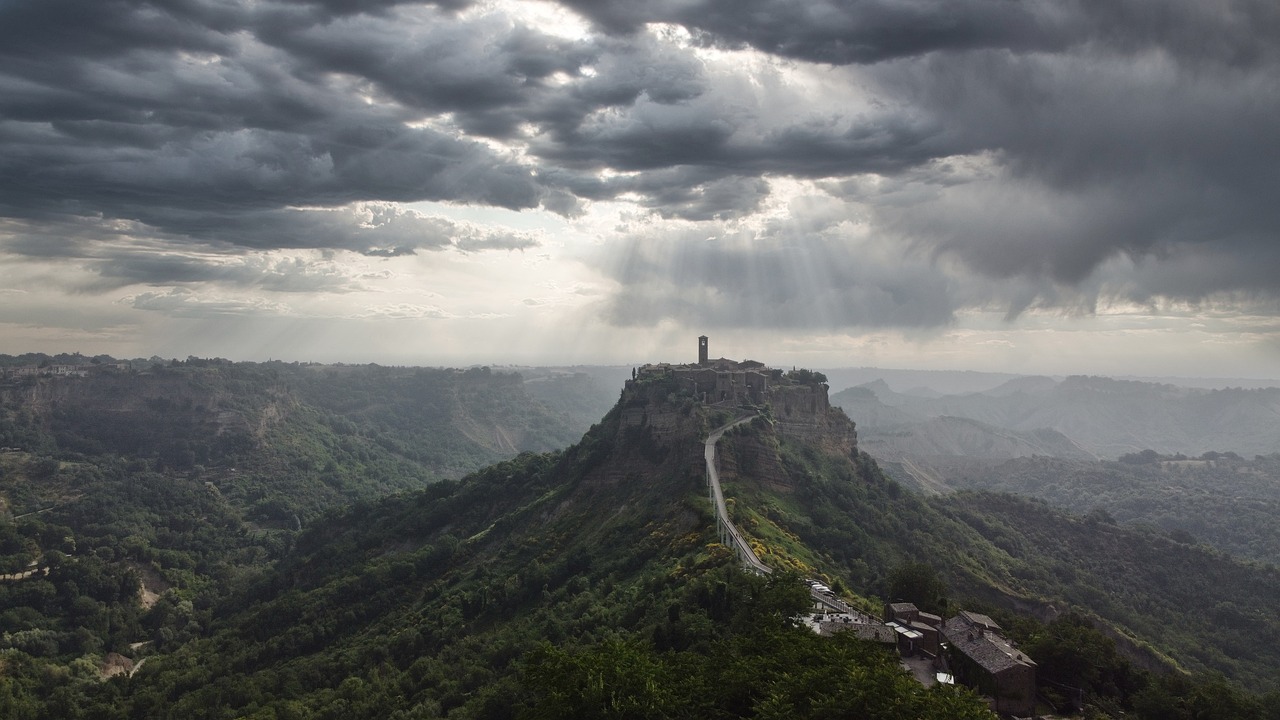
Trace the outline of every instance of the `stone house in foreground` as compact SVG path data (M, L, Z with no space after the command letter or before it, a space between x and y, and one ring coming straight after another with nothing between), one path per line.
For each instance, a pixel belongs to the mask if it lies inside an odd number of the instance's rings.
M957 681L974 688L980 693L993 698L995 712L1027 717L1034 713L1036 698L1036 663L1014 646L1004 635L1000 627L988 616L962 610L958 615L946 621L943 627L943 635L950 648L949 663Z

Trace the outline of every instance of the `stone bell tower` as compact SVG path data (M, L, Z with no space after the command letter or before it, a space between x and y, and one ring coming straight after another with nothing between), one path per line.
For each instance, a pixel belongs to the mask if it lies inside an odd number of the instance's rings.
M698 337L698 365L704 367L709 364L708 345L708 337L704 335Z

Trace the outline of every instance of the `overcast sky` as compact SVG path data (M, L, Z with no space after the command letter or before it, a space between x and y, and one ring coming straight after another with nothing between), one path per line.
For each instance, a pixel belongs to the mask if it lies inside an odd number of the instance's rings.
M571 0L398 2L391 0L0 0L0 350L424 364L692 361L699 333L711 336L712 355L821 367L868 365L1058 373L1280 377L1280 3L1269 0Z

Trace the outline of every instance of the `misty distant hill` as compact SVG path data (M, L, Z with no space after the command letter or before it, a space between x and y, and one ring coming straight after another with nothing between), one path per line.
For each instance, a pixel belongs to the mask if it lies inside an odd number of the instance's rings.
M929 494L981 489L1035 497L1070 512L1096 512L1120 522L1158 528L1183 542L1202 542L1234 555L1272 563L1280 562L1280 538L1273 521L1280 503L1280 389L1207 390L1157 383L1090 377L1019 377L983 392L930 398L895 391L879 380L835 394L831 399L858 423L860 446L901 482Z
M562 415L577 439L610 410L617 400L619 389L631 376L632 366L574 366L570 367L512 367L523 377L526 391L531 397L552 411Z
M1037 456L1090 460L1097 458L1064 435L1054 430L1020 431L999 428L972 419L944 416L893 428L873 428L860 434L860 446L872 455L882 459L895 459L905 456L957 456L981 459L1003 459Z
M143 370L90 367L83 376L7 375L0 377L0 448L30 457L73 457L79 462L99 465L120 458L163 474L212 485L256 522L275 525L298 524L334 505L420 487L443 478L455 478L525 451L545 451L568 445L582 437L565 412L543 406L527 392L522 375L483 368L453 369L283 363L247 363L191 358L147 366Z
M849 368L821 369L828 379L830 388L833 392L879 380L899 389L905 394L940 394L945 395L978 392L988 390L1008 381L1020 378L1018 374L971 371L911 370L861 367Z
M1183 453L1194 456L1209 451L1231 451L1247 456L1280 452L1280 388L1251 389L1233 388L1210 390L1111 378L1075 376L1060 380L1044 377L1016 377L986 391L933 397L894 392L884 381L836 393L831 399L855 420L864 439L886 429L902 430L898 426L943 417L968 418L996 428L1026 432L1050 430L1063 434L1086 452L1108 459L1147 449L1166 454ZM928 441L927 445L947 442L941 439ZM918 428L916 434L922 437L928 431Z
M1280 565L1280 527L1273 521L1280 513L1280 453L1248 459L1211 452L1200 458L1157 456L1127 456L1124 462L1092 462L1044 457L1023 457L981 467L953 465L940 483L953 490L982 489L1033 497L1074 513L1094 512L1126 524L1141 524L1162 530L1181 543L1204 543L1234 555Z
M922 370L867 367L847 368L819 368L828 378L833 392L879 380L894 388L896 392L911 395L935 393L941 395L952 395L985 392L1007 383L1032 378L1036 381L1061 381L1064 377L1030 376L1014 373L944 370ZM1258 389L1280 386L1280 378L1269 379L1218 377L1168 377L1120 376L1115 379L1208 390L1229 388Z

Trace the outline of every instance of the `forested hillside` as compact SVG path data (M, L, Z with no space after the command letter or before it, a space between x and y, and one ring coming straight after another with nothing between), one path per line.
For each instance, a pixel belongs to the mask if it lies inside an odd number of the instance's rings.
M99 671L122 672L142 654L171 651L208 631L215 601L243 588L291 548L296 532L338 506L418 489L530 449L545 450L571 442L566 421L528 397L519 375L467 370L239 363L193 359L141 365L141 369L118 368L102 359L83 376L9 376L0 381L0 577L0 649L43 666L61 667L95 683ZM26 357L40 363L88 359Z
M530 398L519 375L474 368L466 370L237 362L193 359L134 370L93 372L87 377L12 377L0 384L0 447L39 458L55 458L93 464L100 458L125 458L153 470L211 483L251 518L267 523L295 525L332 504L414 488L442 478L453 478L524 451L543 451L565 446L578 439L566 418ZM15 513L40 508L18 503Z
M989 717L976 697L946 688L928 692L900 670L892 654L851 639L827 640L792 622L807 607L807 592L797 577L781 573L767 580L743 574L729 551L717 543L700 465L702 437L712 419L684 398L667 402L668 391L653 387L639 402L664 416L662 428L623 425L621 404L579 444L563 452L522 455L456 482L444 480L421 491L332 511L312 522L272 568L247 576L221 593L201 596L193 608L198 629L135 649L123 645L127 632L111 647L147 660L136 673L102 682L83 671L54 674L57 660L15 653L0 680L0 705L14 717L444 717L704 717L816 718L838 713L892 719ZM155 611L140 613L144 628Z
M730 466L721 473L727 495L732 496L739 527L759 539L765 561L818 569L842 580L844 586L886 597L892 568L920 562L936 570L956 595L1048 620L1067 611L1082 612L1124 645L1152 662L1191 671L1220 671L1258 690L1272 688L1280 658L1275 645L1280 629L1269 609L1280 588L1280 570L1234 559L1226 554L1172 540L1164 532L1115 525L1106 515L1071 516L1043 504L1006 495L965 493L927 498L906 491L883 476L870 458L845 459L817 452L809 445L776 435L765 423L757 423L729 435L725 452Z
M809 602L800 576L823 579L853 605L876 611L885 599L905 597L945 614L964 607L994 614L1038 661L1044 678L1083 690L1094 716L1158 718L1280 718L1275 684L1280 628L1272 614L1280 573L1141 527L1120 526L1104 512L1081 517L1009 495L967 492L928 498L905 490L851 443L854 426L836 409L817 417L777 414L772 407L707 408L670 377L655 373L630 385L614 408L577 443L561 451L523 453L457 480L427 481L426 460L448 454L412 446L433 426L451 438L486 437L476 427L518 428L543 416L518 404L523 384L483 371L434 371L254 366L248 377L218 364L188 363L126 380L202 388L148 410L148 392L121 393L66 421L50 408L76 393L37 389L54 404L19 404L6 416L12 445L0 458L7 509L1 524L0 716L18 718L339 718L782 717L987 718L967 691L923 690L888 653L847 638L822 638L794 622ZM719 462L730 514L774 573L767 579L744 574L718 538L705 486L702 439L737 413L759 415L721 440ZM441 398L468 398L465 428L450 436L440 415L454 406ZM145 430L93 432L112 407ZM387 482L395 467L418 469L417 490ZM135 441L137 457L85 452L93 441L117 449ZM185 439L194 458L188 468L171 445Z
M1238 557L1280 565L1280 528L1275 521L1280 515L1280 454L1243 458L1233 453L1210 452L1196 458L1160 455L1152 452L1127 455L1118 462L1079 462L1044 457L1016 459L975 469L956 468L944 481L950 489L984 489L1037 498L1069 511L1088 513L1126 525L1144 525L1182 544L1205 544Z

